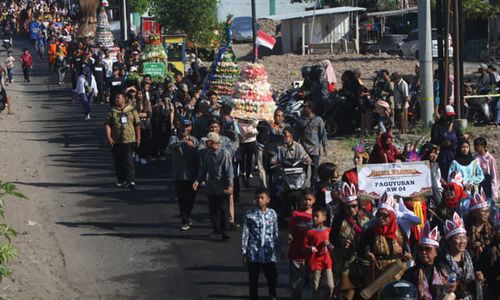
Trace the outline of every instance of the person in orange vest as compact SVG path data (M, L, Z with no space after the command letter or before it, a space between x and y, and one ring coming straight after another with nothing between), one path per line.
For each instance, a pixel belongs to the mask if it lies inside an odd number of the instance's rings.
M49 67L50 72L55 70L56 55L57 47L58 44L53 36L52 36L48 44L49 48L48 49Z

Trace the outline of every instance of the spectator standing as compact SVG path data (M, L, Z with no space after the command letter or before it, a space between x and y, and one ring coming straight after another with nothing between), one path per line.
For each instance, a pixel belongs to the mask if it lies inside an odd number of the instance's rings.
M474 140L474 148L476 153L477 159L484 174L484 179L481 186L487 197L492 199L493 201L497 201L498 199L499 188L500 184L498 176L497 165L495 157L491 154L488 150L487 140L483 137L479 137Z
M112 152L114 161L117 180L116 187L127 187L131 189L135 189L135 184L134 180L135 174L135 168L133 160L133 154L136 147L140 145L141 141L140 130L140 121L138 113L133 106L127 104L125 100L125 96L122 92L116 93L115 105L108 114L105 125L107 139L112 147Z
M101 55L98 55L95 63L93 67L93 73L96 80L98 90L101 91L98 96L98 100L101 104L104 103L105 99L105 80L106 76L105 65L103 64Z
M94 77L89 67L84 67L82 70L82 74L78 77L76 90L75 91L82 101L84 114L84 119L88 121L91 119L90 112L91 114L91 108L94 97L98 95L97 85Z
M23 53L20 58L22 64L22 68L25 81L29 83L30 81L30 72L33 66L32 57L28 49L26 47L23 51Z
M321 117L315 115L315 108L313 102L306 102L303 109L303 115L298 122L298 140L311 158L312 162L311 169L311 187L314 188L317 182L317 170L319 163L321 152L326 153L326 140L327 138L324 123Z
M15 60L16 60L12 54L12 51L9 50L6 58L4 62L7 70L7 78L10 84L11 83L13 82L14 64Z
M268 207L271 200L268 190L264 189L259 189L256 193L256 201L257 207L248 210L245 214L243 226L242 241L241 251L243 264L247 266L249 275L250 300L258 300L258 283L261 269L266 277L270 299L276 300L277 272L276 265L280 244L277 215L275 211Z
M192 225L191 218L191 213L193 209L196 193L192 187L197 175L199 167L199 157L198 152L199 146L199 142L195 137L191 136L192 122L189 120L182 120L177 134L170 137L169 145L169 149L172 153L172 168L174 171L176 193L179 205L180 214L182 222L180 229L184 231L190 229Z
M395 106L395 111L396 125L399 126L400 134L404 134L408 133L408 112L410 95L409 94L409 88L407 83L402 77L399 73L395 72L391 76L391 78L394 83L394 91L393 91Z
M234 178L230 153L221 148L220 137L216 132L210 132L207 136L206 143L208 151L205 153L197 180L193 184L193 190L197 190L200 182L206 182L210 214L212 220L213 232L212 239L225 241L230 237L225 233L229 226L228 210L229 206L229 198L233 190L233 180Z

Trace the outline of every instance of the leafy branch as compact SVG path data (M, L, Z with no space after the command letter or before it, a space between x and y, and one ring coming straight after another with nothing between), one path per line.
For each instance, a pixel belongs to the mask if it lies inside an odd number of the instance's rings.
M12 270L7 266L10 260L17 256L17 251L12 242L13 237L17 236L17 233L10 225L2 223L0 226L0 281L5 277L10 277L12 274ZM22 199L28 199L26 196L17 190L16 186L10 183L0 181L0 218L4 220L5 214L5 203L4 201L5 197L10 196Z

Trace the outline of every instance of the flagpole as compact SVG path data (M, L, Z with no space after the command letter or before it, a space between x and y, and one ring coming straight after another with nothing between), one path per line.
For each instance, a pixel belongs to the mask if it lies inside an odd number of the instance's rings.
M252 18L252 30L253 46L254 54L253 63L257 63L256 62L258 58L258 47L256 43L257 34L257 30L256 26L257 22L256 17L256 7L255 0L251 0Z

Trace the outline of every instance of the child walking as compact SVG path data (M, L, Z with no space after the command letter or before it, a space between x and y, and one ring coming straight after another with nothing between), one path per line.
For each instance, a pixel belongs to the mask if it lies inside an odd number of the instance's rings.
M308 274L306 263L306 253L304 250L304 241L307 230L312 229L312 214L316 199L312 190L306 188L299 209L292 212L289 225L289 241L290 243L288 256L290 263L290 272L289 283L292 294L292 300L298 300L302 299L302 294Z
M311 272L313 287L313 295L312 299L319 300L329 300L333 294L334 286L332 267L332 261L330 252L333 248L329 240L330 234L330 228L324 226L325 222L327 219L327 210L323 207L319 207L314 210L313 215L313 228L307 231L304 242L304 246L308 254L307 258L308 265Z
M32 57L28 49L26 47L23 51L23 53L20 57L21 62L22 64L22 68L25 81L29 83L30 81L30 72L33 64L32 61Z
M268 189L259 189L256 193L256 201L257 207L249 210L245 213L242 237L242 258L243 264L247 266L249 275L250 300L258 300L258 287L259 275L262 269L267 281L270 299L276 299L277 272L276 268L277 256L280 245L277 215L275 211L268 207L271 199Z

